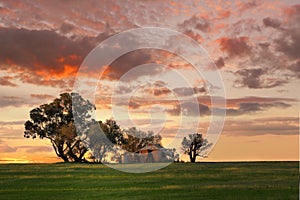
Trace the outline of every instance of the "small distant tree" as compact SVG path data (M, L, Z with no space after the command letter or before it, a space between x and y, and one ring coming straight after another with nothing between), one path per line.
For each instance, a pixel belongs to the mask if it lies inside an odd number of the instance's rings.
M182 149L184 153L185 154L189 155L190 161L191 162L193 163L196 162L196 158L199 156L203 156L201 153L204 149L211 145L210 143L209 145L207 139L204 139L203 135L199 133L195 133L193 134L189 134L188 137L184 137L181 144L182 144Z
M83 98L77 93L63 93L51 103L41 105L35 108L30 111L30 120L26 121L24 125L25 126L24 137L31 138L49 139L57 156L67 162L86 162L84 156L88 149L84 144L81 137L76 133L80 132L80 135L84 136L87 132L89 128L89 124L93 121L91 117L90 112L95 109L95 106L87 100ZM75 121L80 124L75 131ZM72 109L75 105L80 108L75 111Z

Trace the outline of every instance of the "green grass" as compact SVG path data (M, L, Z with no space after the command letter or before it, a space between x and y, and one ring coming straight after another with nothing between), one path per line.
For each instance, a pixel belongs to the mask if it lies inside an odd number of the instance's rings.
M299 162L245 162L243 163L175 163L163 169L149 173L137 174L131 174L122 172L109 168L104 165L80 164L67 164L63 163L55 164L4 164L0 165L0 199L73 199L128 199L132 200L137 199L241 199L298 199L299 189Z

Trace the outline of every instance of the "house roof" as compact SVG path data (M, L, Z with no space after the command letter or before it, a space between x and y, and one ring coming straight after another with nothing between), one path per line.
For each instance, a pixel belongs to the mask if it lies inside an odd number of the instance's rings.
M140 149L138 152L140 151L147 150L153 150L151 151L155 150L158 150L162 148L164 148L159 144L150 144Z

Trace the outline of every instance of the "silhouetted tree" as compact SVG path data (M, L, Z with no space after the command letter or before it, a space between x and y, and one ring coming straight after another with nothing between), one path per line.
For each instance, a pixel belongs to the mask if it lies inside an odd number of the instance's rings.
M136 152L148 145L151 144L157 144L161 145L161 143L162 137L159 135L153 135L155 134L151 131L146 132L139 130L135 127L128 128L130 129L125 130L125 135L124 137L126 138L122 146L122 148L130 152Z
M135 127L132 127L124 131L124 138L125 138L124 142L121 147L122 147L122 149L128 151L126 152L136 153L136 154L131 154L135 156L134 157L133 159L139 162L140 162L140 157L138 153L139 151L148 145L154 145L157 147L162 148L161 143L162 138L160 135L156 135L151 131L145 132L141 130L139 130ZM151 156L151 152L148 152L149 160Z
M194 163L196 160L197 156L201 156L201 152L206 148L212 144L208 144L208 140L204 139L202 134L198 133L193 133L195 134L189 134L188 137L184 137L181 144L182 144L182 150L183 150L185 154L189 155L190 161L190 162Z
M90 112L95 109L94 105L80 96L78 93L64 93L60 94L60 98L57 98L52 102L48 104L44 104L30 111L30 120L26 121L24 125L25 126L24 137L29 138L34 138L38 137L42 139L46 138L50 140L57 156L64 160L66 162L86 162L84 155L88 150L82 141L87 133L89 129L89 124L93 121L91 117ZM75 122L81 125L75 127ZM76 109L71 109L75 107L76 105Z
M113 145L120 146L125 142L123 133L120 128L120 127L115 120L111 119L105 121L104 123L100 121L93 124L87 134L87 135L89 139L88 146L91 151L93 155L95 163L96 162L104 162L105 160L106 154L110 152L116 154L116 148L112 148L115 146Z

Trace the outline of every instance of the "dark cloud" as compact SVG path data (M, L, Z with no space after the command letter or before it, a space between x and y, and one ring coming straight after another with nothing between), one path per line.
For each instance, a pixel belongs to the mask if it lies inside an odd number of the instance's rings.
M239 56L244 56L248 54L250 52L251 48L248 44L249 37L242 37L232 38L224 37L219 39L218 38L219 46L222 51L227 53L229 58Z
M109 24L110 30L117 29L118 31L127 30L135 26L134 22L127 17L143 17L143 9L139 9L140 4L134 5L129 2L122 2L107 0L92 0L91 2L87 3L80 1L71 1L67 0L63 1L57 0L50 1L30 2L16 1L5 1L5 7L9 9L9 14L0 11L0 15L3 13L0 21L8 27L25 27L29 29L47 29L49 30L60 29L66 24L75 26L70 33L70 35L87 35L94 36L100 32L104 32L108 28L106 24ZM134 9L136 11L128 13L130 9ZM70 26L66 29L69 30Z
M268 17L263 19L263 24L267 27L271 27L276 29L280 27L281 26L281 22L279 20L270 18L271 17Z
M296 74L297 78L300 78L300 60L288 66L288 69Z
M235 86L238 87L246 87L254 89L263 88L270 88L278 86L280 86L286 83L286 80L278 79L280 78L275 78L271 79L267 77L263 77L268 73L268 69L260 68L253 68L251 69L245 69L237 70L234 74L238 77L235 81Z
M227 102L226 115L231 116L238 116L246 114L254 114L256 113L265 111L271 108L284 109L290 107L292 102L297 102L297 100L295 99L283 98L278 98L258 97L245 97L243 98L231 99L227 99ZM209 102L206 102L208 100L205 98L201 98L197 101L201 102L205 102L208 103L209 106ZM223 108L216 108L217 110L220 109L225 109Z
M246 87L254 89L263 88L271 88L283 85L296 78L300 78L300 72L299 68L300 60L300 56L299 52L300 46L300 5L295 5L288 8L286 12L286 22L284 23L278 20L269 17L263 18L263 23L266 27L270 27L274 28L274 38L272 42L259 43L256 47L251 47L251 51L247 54L249 58L245 63L240 65L245 69L238 69L233 74L237 76L234 87Z
M133 84L127 83L125 82L118 85L114 90L115 94L121 95L125 94L129 94L133 92L137 94L145 95L153 97L164 96L172 93L172 91L168 88L166 87L167 85L168 84L162 81L155 81L157 82L144 84L142 85L137 83Z
M200 43L202 43L204 39L203 38L201 34L197 33L193 32L195 31L189 30L184 30L183 33L188 36Z
M207 92L207 91L205 87L179 87L174 89L173 88L173 92L174 92L179 96L191 96L197 94L206 94Z
M224 57L220 57L215 61L215 65L216 65L218 69L220 69L225 66L225 62L223 58Z
M154 88L153 91L154 96L161 96L169 94L171 94L171 90L166 87L161 87L159 88Z
M273 135L298 135L299 133L299 121L298 117L275 117L273 118L260 118L252 120L238 120L240 121L232 120L226 120L225 123L222 134L231 135L266 135L264 134Z
M300 5L294 5L289 8L289 11L287 16L288 20L286 24L281 31L282 31L281 36L275 40L275 44L277 45L277 50L283 53L292 59L299 59L300 57L299 51L300 45L300 26L299 22L300 18Z
M244 103L239 103L237 108L230 108L226 109L226 115L233 116L256 113L256 112L263 111L264 111L270 108L286 108L291 106L292 105L282 102L273 102L269 103L251 102L242 102Z
M146 95L150 98L151 97L155 98L156 97L162 97L175 94L178 96L183 97L187 97L195 95L204 95L208 92L206 87L205 86L199 87L179 87L172 89L173 88L168 88L168 84L166 82L160 81L156 81L156 82L143 85L139 85L131 84L129 85L125 83L120 85L115 89L115 93L120 95L125 94L129 94L133 92L134 91L138 94L142 95L140 96Z
M96 46L98 42L109 36L99 35L99 37L89 37L75 38L71 39L60 35L54 31L46 30L34 30L5 28L0 28L0 44L1 48L0 53L0 58L1 70L2 70L17 74L17 78L24 82L42 85L48 85L61 86L67 84L63 79L72 77L77 71L81 63L87 54Z
M283 54L283 59L286 59L290 62L286 62L285 66L284 64L283 66L284 68L289 70L294 73L288 76L290 77L294 77L299 78L300 76L299 67L300 59L300 55L299 51L300 47L300 22L299 24L300 18L300 5L293 5L286 9L286 12L287 22L281 25L280 30L280 35L274 41L274 45L277 51Z
M205 17L201 17L193 16L191 18L187 19L178 25L178 29L183 33L188 36L200 43L202 43L204 40L205 33L209 32L211 29L211 21L209 21L209 19Z
M18 85L14 83L10 80L14 80L14 78L10 76L2 76L4 77L0 77L0 85L4 86L8 86L15 87Z
M260 81L260 77L264 74L264 70L260 68L256 69L245 69L239 70L235 72L235 75L237 75L241 77L241 80L238 80L235 82L242 86L247 86L250 88L261 88Z
M68 33L74 29L74 25L67 23L63 22L65 23L62 23L62 24L59 30L60 30L60 32L64 34Z
M265 103L282 102L291 103L299 101L297 99L285 98L267 97L247 96L249 97L238 98L232 99L227 99L227 104L229 107L233 107L237 106L241 103L257 103L257 102L261 103Z
M0 107L6 107L11 106L18 107L26 105L29 105L27 104L25 99L21 97L11 96L1 96L0 103Z
M133 86L124 84L119 84L117 88L115 88L114 92L117 94L128 94L132 92L133 90Z
M136 50L128 53L121 56L110 64L108 68L105 70L103 78L109 79L112 80L117 80L121 78L125 73L134 68L140 65L151 63L155 63L154 54L159 55L159 50L155 51L156 50L146 49L142 49L140 50ZM149 67L145 67L141 70L137 70L133 71L128 75L126 80L134 80L138 78L138 77L145 76L155 75L161 73L162 68L160 66L156 65L147 66ZM163 59L162 55L160 57ZM122 44L125 45L129 45L127 44Z
M223 52L227 53L227 57L223 59L230 64L231 58L237 58L232 62L238 62L238 68L233 73L236 78L234 81L234 87L247 87L251 89L272 88L282 86L287 83L300 77L299 67L300 53L299 55L300 43L300 5L295 5L287 8L281 20L269 17L262 18L262 20L264 27L271 27L274 29L268 29L266 34L270 34L270 40L266 41L250 41L248 37L230 38L223 37L218 40L220 48ZM257 26L257 21L253 20L246 20L242 19L241 24L237 23L229 27L234 30L237 28L233 35L239 35L252 32L252 30L265 31L265 29L255 28Z
M128 106L130 109L137 109L141 107L143 105L135 101L129 101Z
M119 106L120 106L132 109L139 109L139 108L143 109L142 112L148 112L150 107L154 105L159 105L167 107L175 106L178 102L178 100L174 99L165 99L160 97L150 96L148 95L147 97L146 95L143 97L133 97L128 101L120 99L117 99L114 105Z
M163 81L156 81L156 82L149 84L148 84L142 89L147 93L145 94L150 95L156 97L165 96L173 93L172 92L167 86L167 83Z
M182 115L191 116L202 116L209 115L211 112L209 107L203 104L199 103L187 102L185 102L179 105L173 106L175 107L171 109L167 109L166 112L171 115L176 116Z
M159 99L143 98L135 98L131 99L128 103L121 101L116 106L125 106L131 109L147 108L148 113L148 106L157 105L161 105L167 108L166 111L169 115L177 116L181 115L190 116L203 116L210 115L212 111L212 106L214 106L215 111L222 111L226 110L226 114L229 116L238 116L246 114L255 114L266 111L272 108L281 109L285 109L290 107L294 103L299 101L297 99L283 98L262 97L258 97L254 96L232 99L227 99L227 107L224 108L220 107L216 104L212 105L211 103L211 96L198 96L198 103L193 102L189 101L185 101L181 103L176 100L165 100L158 98ZM219 96L214 98L221 100ZM185 91L184 94L188 94Z
M299 27L291 28L290 30L284 31L280 38L279 38L275 40L276 48L279 51L283 53L291 59L300 59L299 48L300 50L300 25Z
M210 23L206 18L202 17L192 16L192 17L184 21L180 24L179 23L179 28L183 30L189 30L193 31L196 30L200 31L205 32L209 31L210 27Z
M229 35L234 36L247 35L248 37L249 33L253 33L257 32L259 33L261 32L261 28L260 26L255 19L251 19L252 18L248 19L244 19L238 20L238 21L234 23L225 30L229 33L230 33Z
M77 41L73 41L63 36L59 35L53 31L43 30L12 29L2 28L0 31L0 43L2 48L0 56L0 60L1 64L20 66L35 71L41 71L46 70L57 74L64 73L64 65L76 66L78 67L85 56L94 47L87 40L83 42L85 40Z

